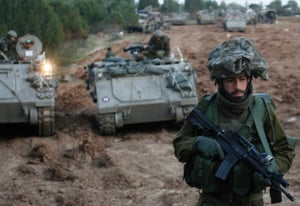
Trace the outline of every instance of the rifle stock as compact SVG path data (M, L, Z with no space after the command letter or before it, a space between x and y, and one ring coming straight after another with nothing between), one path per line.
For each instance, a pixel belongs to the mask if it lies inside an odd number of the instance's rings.
M278 174L270 170L268 166L270 165L272 159L273 159L272 155L261 153L255 149L254 145L250 142L244 137L237 132L233 131L224 131L219 128L209 121L203 113L196 107L188 116L186 121L200 130L205 129L211 131L216 135L216 139L226 154L224 159L221 163L215 175L218 178L222 180L226 180L233 166L240 160L246 161L255 171L261 173L264 178L268 179L271 183L271 202L274 203L282 202L281 197L278 197L278 193L284 193L289 200L294 201L295 199L286 189L290 184L284 179L282 174Z

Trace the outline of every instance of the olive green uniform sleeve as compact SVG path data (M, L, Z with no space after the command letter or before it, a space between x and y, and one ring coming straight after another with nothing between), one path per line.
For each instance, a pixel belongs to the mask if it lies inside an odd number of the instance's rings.
M269 119L266 120L264 125L266 132L266 133L270 140L274 139L274 143L271 147L272 152L278 167L278 170L283 173L285 173L289 170L292 165L293 160L295 156L295 152L294 152L293 148L290 147L288 141L287 136L278 118L275 113L274 107L270 107L270 116L271 120Z
M166 53L165 56L169 56L170 54L170 41L169 37L165 36L164 43L164 49Z
M199 135L203 135L203 132L199 130L190 124L189 124L185 121L179 132L178 131L173 141L174 151L175 149L175 155L180 162L188 162L197 152L198 154L198 150L196 147L196 140ZM214 99L215 96L208 95L204 95L201 99L197 106L202 112L206 107L209 100L210 99Z
M173 143L175 151L175 155L180 162L187 162L193 154L194 155L197 151L195 147L195 141L196 139L194 130L191 125L190 125L185 122L181 129L180 130L176 135L174 141L173 139Z
M12 59L16 60L19 59L19 55L17 54L16 47L17 42L15 41L11 42L9 42L8 47L7 56L11 58Z
M155 39L155 38L156 37L152 36L149 41L148 44L149 45L155 45L155 41L156 43Z

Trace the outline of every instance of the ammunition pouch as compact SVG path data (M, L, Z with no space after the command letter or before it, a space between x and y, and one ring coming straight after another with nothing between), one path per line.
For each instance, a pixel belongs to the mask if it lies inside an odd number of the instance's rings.
M251 191L258 192L260 191L255 191L255 188L252 188L253 186L252 182L253 170L245 161L240 161L233 167L233 171L232 175L233 180L232 185L233 183L233 188L232 188L234 193L241 196L248 194Z
M186 182L189 186L198 188L203 190L203 192L207 193L222 192L226 191L225 185L223 181L215 177L215 173L219 165L220 161L221 160L210 159L212 158L209 159L201 155L196 155L193 159L185 164L184 169L184 178Z
M252 179L253 171L244 161L240 161L233 169L232 173L226 181L223 181L214 176L220 164L221 160L208 158L202 155L198 154L191 160L184 165L184 180L189 186L197 188L202 189L204 193L221 193L228 191L228 181L232 181L232 190L236 195L242 196L251 192L257 192L253 186Z

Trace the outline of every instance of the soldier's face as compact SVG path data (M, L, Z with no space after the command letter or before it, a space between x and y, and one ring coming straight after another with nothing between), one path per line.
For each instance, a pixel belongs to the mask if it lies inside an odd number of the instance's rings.
M9 39L11 41L16 41L16 38L12 36L10 36Z
M250 79L246 76L238 76L240 77L231 78L227 78L223 79L223 85L227 93L231 95L233 97L241 97L245 95L245 93L249 80Z

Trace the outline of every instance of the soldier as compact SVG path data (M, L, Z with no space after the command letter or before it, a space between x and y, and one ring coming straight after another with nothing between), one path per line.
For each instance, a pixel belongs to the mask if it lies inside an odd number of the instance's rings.
M5 58L17 59L18 57L16 50L16 45L18 36L16 32L17 31L11 30L9 32L8 30L6 37L3 37L0 41L0 49L4 54L6 56Z
M109 48L108 46L107 51L105 56L106 58L115 56L115 54L112 50L110 46Z
M169 57L170 53L170 40L168 36L165 33L160 30L156 30L153 34L147 45L145 47L149 50L143 54L146 55L144 56L151 58L165 58Z
M265 111L267 107L259 103L261 99L254 95L253 96L252 79L259 77L268 81L268 68L264 59L255 47L252 41L243 37L226 41L211 51L208 57L208 67L210 74L210 78L215 81L218 88L217 92L212 95L205 95L201 100L197 106L209 120L223 130L232 130L237 131L250 141L258 151L263 152L267 150L262 142L263 135L267 140L265 141L274 157L272 168L284 174L288 171L291 166L295 155L293 149L288 143L287 136L275 113L274 107L269 106L270 111ZM193 163L197 169L197 187L202 189L197 206L263 206L263 192L271 183L257 172L244 161L240 160L231 169L228 177L225 182L216 178L215 173L225 155L223 150L219 143L215 140L216 136L209 131L196 129L187 122L185 122L173 141L176 157L181 162L187 162L191 161L197 157L197 161ZM262 119L257 120L252 111L257 112L266 113ZM260 120L261 127L261 132L254 122Z

